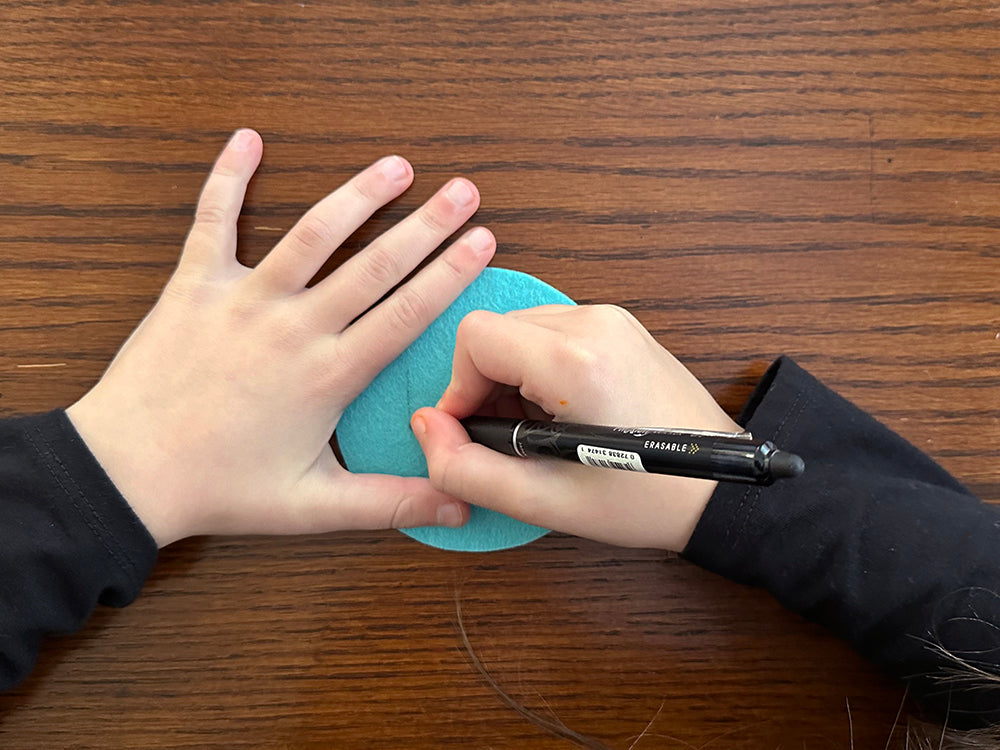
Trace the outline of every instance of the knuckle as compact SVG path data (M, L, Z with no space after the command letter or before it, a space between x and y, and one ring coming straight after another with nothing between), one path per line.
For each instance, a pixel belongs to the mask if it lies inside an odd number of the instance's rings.
M201 201L197 207L195 217L195 225L218 225L223 224L228 220L229 214L225 206L216 201Z
M453 253L449 252L445 252L440 256L439 261L441 265L453 279L459 279L464 278L467 274L465 267L458 261Z
M240 171L229 166L221 160L216 162L212 170L212 176L227 179L235 179L241 177Z
M466 340L471 337L474 337L477 331L480 331L494 313L483 310L476 310L470 312L463 317L459 324L457 331L457 337L462 340Z
M641 324L635 316L631 312L624 308L616 305L609 305L610 310L619 318L623 321L632 326L641 326Z
M619 306L611 304L600 304L595 307L595 309L604 319L628 319L629 315L624 309Z
M429 232L434 235L440 234L448 231L448 223L443 211L439 208L431 205L428 205L418 210L417 215L420 221Z
M626 329L630 329L641 326L637 319L628 311L620 306L609 304L596 305L592 308L594 316L598 326L602 329L606 331Z
M396 503L394 508L392 508L391 517L388 524L388 528L406 528L419 522L417 515L417 504L413 498L409 496L404 496Z
M364 203L381 203L383 199L382 193L385 193L383 185L384 180L380 180L377 173L363 172L350 181L351 188Z
M553 353L558 366L572 372L588 372L592 370L599 364L600 355L591 348L589 342L576 338L564 333L561 337Z
M362 272L373 285L383 289L392 288L402 276L396 257L390 252L382 248L375 247L365 254L361 264Z
M586 315L593 320L604 323L612 323L621 321L623 309L611 304L595 304L597 305L587 306L584 310Z
M565 336L553 347L552 358L555 371L563 374L563 387L574 393L577 402L598 404L605 396L604 390L607 379L605 359L591 341ZM522 390L522 395L540 406L552 415L558 412L556 405L545 400L551 395L548 389L540 390L536 393L534 388Z
M422 294L411 288L404 287L397 292L392 301L391 308L395 323L399 329L408 330L418 328L422 328L431 317L429 304Z
M460 351L468 355L479 347L479 342L485 338L484 334L490 316L495 314L480 310L470 312L463 317L456 330L455 347L456 357Z
M319 216L307 215L300 221L294 232L295 242L307 251L323 251L328 252L335 248L336 243L334 231L329 222Z

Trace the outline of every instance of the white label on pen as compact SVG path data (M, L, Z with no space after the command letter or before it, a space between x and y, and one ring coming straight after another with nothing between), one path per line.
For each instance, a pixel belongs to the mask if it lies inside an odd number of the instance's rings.
M640 457L637 453L580 444L577 448L577 456L581 463L591 466L638 472L646 472Z

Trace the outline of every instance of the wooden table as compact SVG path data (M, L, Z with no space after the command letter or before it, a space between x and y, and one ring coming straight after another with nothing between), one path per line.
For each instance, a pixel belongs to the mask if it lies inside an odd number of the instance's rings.
M535 274L583 303L610 302L628 307L735 413L770 360L784 351L936 458L986 500L1000 502L1000 43L1000 13L994 1L765 2L736 0L503 2L294 2L25 0L0 10L0 415L66 406L86 391L153 301L173 268L206 169L233 128L255 126L265 138L265 157L242 218L241 259L254 264L305 208L375 157L398 151L417 168L416 186L374 220L367 235L393 224L453 174L472 177L484 195L477 221L493 227L501 244L494 264ZM555 533L524 548L486 555L448 553L421 546L393 531L298 538L198 538L167 548L141 599L124 611L101 609L80 634L49 641L30 680L0 699L0 744L5 748L568 748L508 708L470 664L457 627L456 600L474 650L502 688L531 709L619 748L684 748L844 747L885 747L904 692L825 632L780 609L766 594L721 580L668 553L615 548Z

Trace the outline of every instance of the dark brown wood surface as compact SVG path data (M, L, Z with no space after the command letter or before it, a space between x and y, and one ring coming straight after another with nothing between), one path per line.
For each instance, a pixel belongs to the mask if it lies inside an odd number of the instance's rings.
M582 302L612 302L628 307L735 413L770 360L784 351L936 458L988 501L1000 501L1000 14L995 1L682 0L677 2L272 2L24 0L0 5L0 416L65 406L83 394L156 298L177 257L202 180L229 132L242 125L261 131L266 153L241 222L241 259L254 264L307 206L381 154L397 152L413 161L417 183L341 252L402 217L452 174L470 176L484 195L478 218L499 236L496 264L534 274ZM126 610L99 610L81 633L49 641L30 680L0 699L0 746L7 748L568 748L508 709L469 663L456 622L458 599L471 643L500 686L525 705L619 749L670 748L849 748L883 748L889 739L903 691L826 633L779 608L766 594L728 583L664 552L618 549L555 533L525 548L485 556L426 549L393 531L303 538L197 538L166 549L140 600Z

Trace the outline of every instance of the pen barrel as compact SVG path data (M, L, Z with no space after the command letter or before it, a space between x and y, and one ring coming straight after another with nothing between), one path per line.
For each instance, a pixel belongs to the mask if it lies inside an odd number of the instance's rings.
M577 461L595 467L768 485L772 480L768 472L768 458L776 450L772 443L755 441L750 436L702 434L661 430L587 426L555 422L525 421L515 429L511 442L514 454L524 456L548 456Z
M662 430L650 428L627 428L540 421L471 417L462 421L472 440L509 455L553 457L577 462L596 467L766 485L783 476L797 476L801 471L801 459L779 451L773 443L753 439L749 434Z

